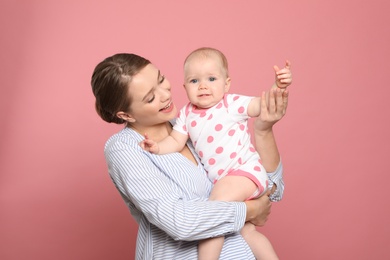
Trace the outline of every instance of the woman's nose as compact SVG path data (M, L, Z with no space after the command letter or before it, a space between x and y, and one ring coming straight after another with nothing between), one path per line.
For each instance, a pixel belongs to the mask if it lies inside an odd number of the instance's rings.
M158 89L159 92L161 97L161 102L166 102L169 98L170 100L171 95L170 86L160 86Z

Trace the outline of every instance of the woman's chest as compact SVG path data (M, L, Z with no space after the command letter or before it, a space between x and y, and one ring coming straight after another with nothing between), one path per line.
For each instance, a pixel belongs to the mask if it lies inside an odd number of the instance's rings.
M210 182L202 165L194 159L198 166L192 161L185 157L180 153L172 153L170 154L158 156L163 158L166 163L161 163L157 166L161 168L163 173L167 176L169 180L175 188L178 193L182 194L182 198L187 200L200 199L205 199L209 197L210 192L212 188L212 183ZM155 163L159 163L158 161ZM167 164L166 162L170 162Z

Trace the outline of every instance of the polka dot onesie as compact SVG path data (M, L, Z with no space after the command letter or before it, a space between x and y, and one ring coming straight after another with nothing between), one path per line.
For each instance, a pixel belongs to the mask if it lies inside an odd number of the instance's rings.
M212 107L207 109L200 109L190 103L181 109L174 128L178 132L189 135L200 158L206 170L211 181L215 182L227 175L234 175L245 176L252 180L257 186L258 190L251 198L260 196L264 193L268 185L268 178L265 170L261 163L259 156L251 142L247 124L248 120L247 108L249 103L253 97L244 96L235 94L226 94L223 99L219 103Z

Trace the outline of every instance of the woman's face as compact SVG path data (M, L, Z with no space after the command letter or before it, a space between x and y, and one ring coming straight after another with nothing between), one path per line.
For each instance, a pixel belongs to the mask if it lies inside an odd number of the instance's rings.
M132 100L129 112L130 116L136 121L132 122L133 127L140 129L166 122L174 118L178 112L172 101L171 88L169 81L167 80L153 64L149 64L137 74L133 78L129 86L129 94Z

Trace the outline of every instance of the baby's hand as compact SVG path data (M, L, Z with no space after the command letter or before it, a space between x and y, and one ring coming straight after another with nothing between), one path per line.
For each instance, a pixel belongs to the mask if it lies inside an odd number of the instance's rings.
M159 150L159 148L158 143L148 138L147 134L145 132L145 139L138 144L145 150L149 152L154 154L158 154Z
M280 88L284 89L288 87L292 82L291 64L290 61L286 60L286 63L284 68L283 69L279 69L279 67L275 65L274 67L275 73L275 84Z

